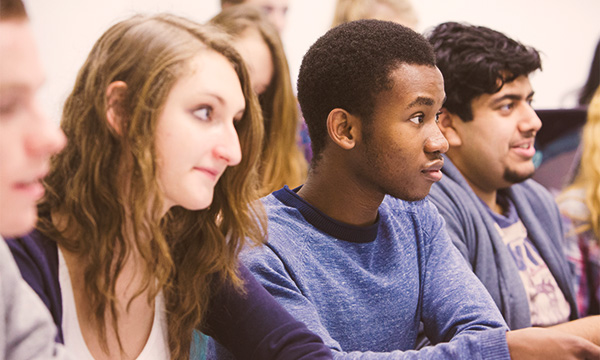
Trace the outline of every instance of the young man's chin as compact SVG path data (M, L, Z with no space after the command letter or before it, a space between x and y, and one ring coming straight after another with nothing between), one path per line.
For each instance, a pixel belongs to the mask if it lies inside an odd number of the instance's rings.
M509 169L506 170L503 176L504 180L512 184L520 183L530 178L534 175L535 169L532 164L532 168L531 170L523 171L517 171Z
M33 228L37 219L37 211L35 207L31 211L23 212L15 212L6 216L2 216L2 220L0 220L0 235L5 238L12 237L21 236L26 234L30 232Z

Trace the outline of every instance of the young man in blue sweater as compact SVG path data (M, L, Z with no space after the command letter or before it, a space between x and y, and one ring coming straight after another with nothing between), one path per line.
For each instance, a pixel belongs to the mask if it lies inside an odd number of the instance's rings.
M446 226L452 240L491 295L511 330L534 326L547 327L577 319L577 309L567 261L562 249L563 233L559 212L551 193L530 178L535 170L533 162L535 136L542 125L531 105L534 93L528 77L533 72L541 68L540 56L535 49L523 45L494 30L485 27L449 22L437 26L427 36L436 53L437 65L443 75L447 99L440 115L440 127L449 143L442 180L433 186L429 198L435 203L446 222ZM557 329L564 329L600 344L600 316L560 325Z
M298 84L298 96L310 133L314 155L306 184L296 189L283 188L263 199L269 217L267 246L245 250L242 259L268 291L293 315L322 337L339 359L405 359L412 358L451 359L501 359L556 355L573 358L578 351L581 356L600 356L600 348L580 338L544 329L529 329L507 333L506 325L488 293L467 266L447 235L444 222L432 203L424 199L433 183L440 180L443 157L449 146L437 126L437 115L445 100L442 75L436 67L433 50L425 38L413 31L395 23L372 20L362 20L341 25L329 31L310 48L302 62ZM420 321L424 324L426 335L437 345L414 352Z

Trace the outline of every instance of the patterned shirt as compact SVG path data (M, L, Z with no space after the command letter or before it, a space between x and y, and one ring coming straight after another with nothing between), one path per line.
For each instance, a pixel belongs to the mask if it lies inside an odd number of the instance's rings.
M531 314L531 322L533 326L550 326L568 321L571 310L569 305L551 272L538 251L528 237L527 230L519 218L513 203L503 198L505 211L502 216L489 210L496 223L496 227L509 250L518 269L523 285L528 296L528 301Z

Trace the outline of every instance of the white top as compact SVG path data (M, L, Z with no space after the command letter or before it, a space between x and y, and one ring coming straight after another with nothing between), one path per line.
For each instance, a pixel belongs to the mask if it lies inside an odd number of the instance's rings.
M58 251L59 259L59 282L61 291L63 312L62 319L62 326L65 345L74 358L84 360L95 360L88 348L84 340L78 321L72 285L68 269L62 253L59 247ZM169 360L170 356L167 339L167 328L165 308L162 292L160 292L156 298L154 316L152 328L147 342L144 347L137 360Z

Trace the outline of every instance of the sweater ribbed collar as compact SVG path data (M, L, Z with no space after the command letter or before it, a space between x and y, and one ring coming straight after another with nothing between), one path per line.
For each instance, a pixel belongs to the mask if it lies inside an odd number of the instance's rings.
M297 209L305 219L309 223L319 230L324 232L331 236L341 240L357 243L366 243L374 241L377 237L380 220L379 213L374 224L367 226L356 226L343 223L328 216L296 194L301 187L300 186L292 190L286 185L282 189L275 191L272 195L284 204Z

